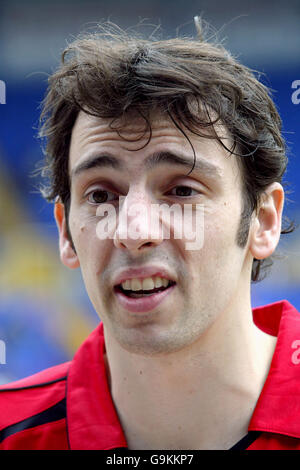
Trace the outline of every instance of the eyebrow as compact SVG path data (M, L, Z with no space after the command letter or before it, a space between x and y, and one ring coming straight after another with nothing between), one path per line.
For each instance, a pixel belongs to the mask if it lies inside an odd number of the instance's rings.
M220 177L222 172L220 168L214 164L202 158L195 158L184 155L167 151L160 151L162 152L157 152L147 157L144 162L146 170L151 170L160 165L173 165L185 167L187 170L191 170L194 164L194 170L203 173L207 174L207 176L216 177ZM111 168L119 170L124 169L125 164L117 158L111 155L105 153L103 154L92 155L82 162L75 166L71 172L71 178L76 177L83 173L95 168Z

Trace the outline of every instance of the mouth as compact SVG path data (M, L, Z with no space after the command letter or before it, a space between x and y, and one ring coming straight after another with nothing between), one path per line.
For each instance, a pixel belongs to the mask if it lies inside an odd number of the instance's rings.
M163 300L169 296L174 289L176 285L175 281L157 276L152 277L141 279L135 278L126 280L120 284L116 285L114 289L116 296L122 307L123 307L128 311L135 313L142 312L148 312L158 307Z
M134 279L126 281L119 285L115 286L115 291L120 293L129 298L139 298L152 296L158 293L165 291L170 288L176 284L174 281L169 280L165 278L155 277L157 278L147 278L143 280Z

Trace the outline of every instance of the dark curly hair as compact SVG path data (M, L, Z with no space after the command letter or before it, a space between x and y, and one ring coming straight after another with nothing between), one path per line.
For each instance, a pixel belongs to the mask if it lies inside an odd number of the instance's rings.
M43 102L40 125L40 138L46 138L46 160L41 173L50 180L42 190L43 195L50 201L58 198L64 203L68 219L70 203L70 185L68 169L68 156L72 129L80 110L102 118L110 118L112 123L130 111L135 111L145 119L145 132L149 133L149 142L151 138L150 112L155 109L168 114L172 121L190 142L187 131L208 138L215 139L232 154L237 156L243 180L243 208L236 243L241 247L245 246L248 238L251 215L257 208L261 197L268 186L274 182L281 182L287 166L286 146L281 133L281 119L271 98L269 89L258 80L254 72L234 59L222 45L209 42L202 38L201 21L197 18L198 39L178 38L166 40L143 39L137 35L129 34L110 24L102 25L97 33L81 36L69 45L62 55L62 62L57 71L50 76L47 94ZM262 279L262 267L272 265L271 257L265 260L253 259L252 282ZM215 129L216 122L225 125L233 140L232 148L227 148ZM285 234L294 230L294 224L290 223L281 233Z

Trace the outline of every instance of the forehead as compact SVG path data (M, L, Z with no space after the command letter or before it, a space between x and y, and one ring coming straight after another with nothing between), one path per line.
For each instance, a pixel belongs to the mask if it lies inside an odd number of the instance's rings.
M150 117L151 135L145 119L132 112L115 120L91 116L81 111L78 116L72 131L69 159L69 169L70 175L81 164L87 160L93 155L106 153L130 165L143 167L143 161L154 153L163 152L180 153L184 155L193 157L194 148L196 160L210 163L220 170L221 174L229 172L234 176L239 175L239 168L236 157L232 155L214 139L198 136L184 128L184 133L178 129L168 116L164 116L160 113L153 113ZM228 149L232 146L232 141L225 127L220 125L214 128Z

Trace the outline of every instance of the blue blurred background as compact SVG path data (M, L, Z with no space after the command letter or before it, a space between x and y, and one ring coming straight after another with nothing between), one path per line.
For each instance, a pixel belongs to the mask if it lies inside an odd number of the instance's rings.
M47 76L58 64L61 52L72 38L82 31L93 30L98 22L109 19L124 28L135 26L141 19L150 25L142 30L150 34L159 23L164 38L177 35L195 36L193 17L200 13L219 33L219 39L225 38L225 46L243 63L266 74L262 79L273 91L273 96L283 121L284 134L288 143L290 160L286 180L290 182L285 214L299 222L300 176L300 104L292 103L293 82L300 79L300 0L246 2L229 0L222 2L214 0L152 0L46 1L29 0L25 1L1 1L0 5L0 78L6 85L6 104L0 104L0 257L1 261L0 280L0 339L5 346L5 357L0 358L0 384L20 378L71 358L82 341L97 324L99 320L86 295L80 273L68 270L60 264L56 229L52 213L53 207L42 199L37 189L39 180L30 175L42 159L40 143L36 137L40 103L47 87ZM252 287L253 306L286 298L300 310L300 228L295 234L284 236L278 248L283 258L277 261L267 279Z

